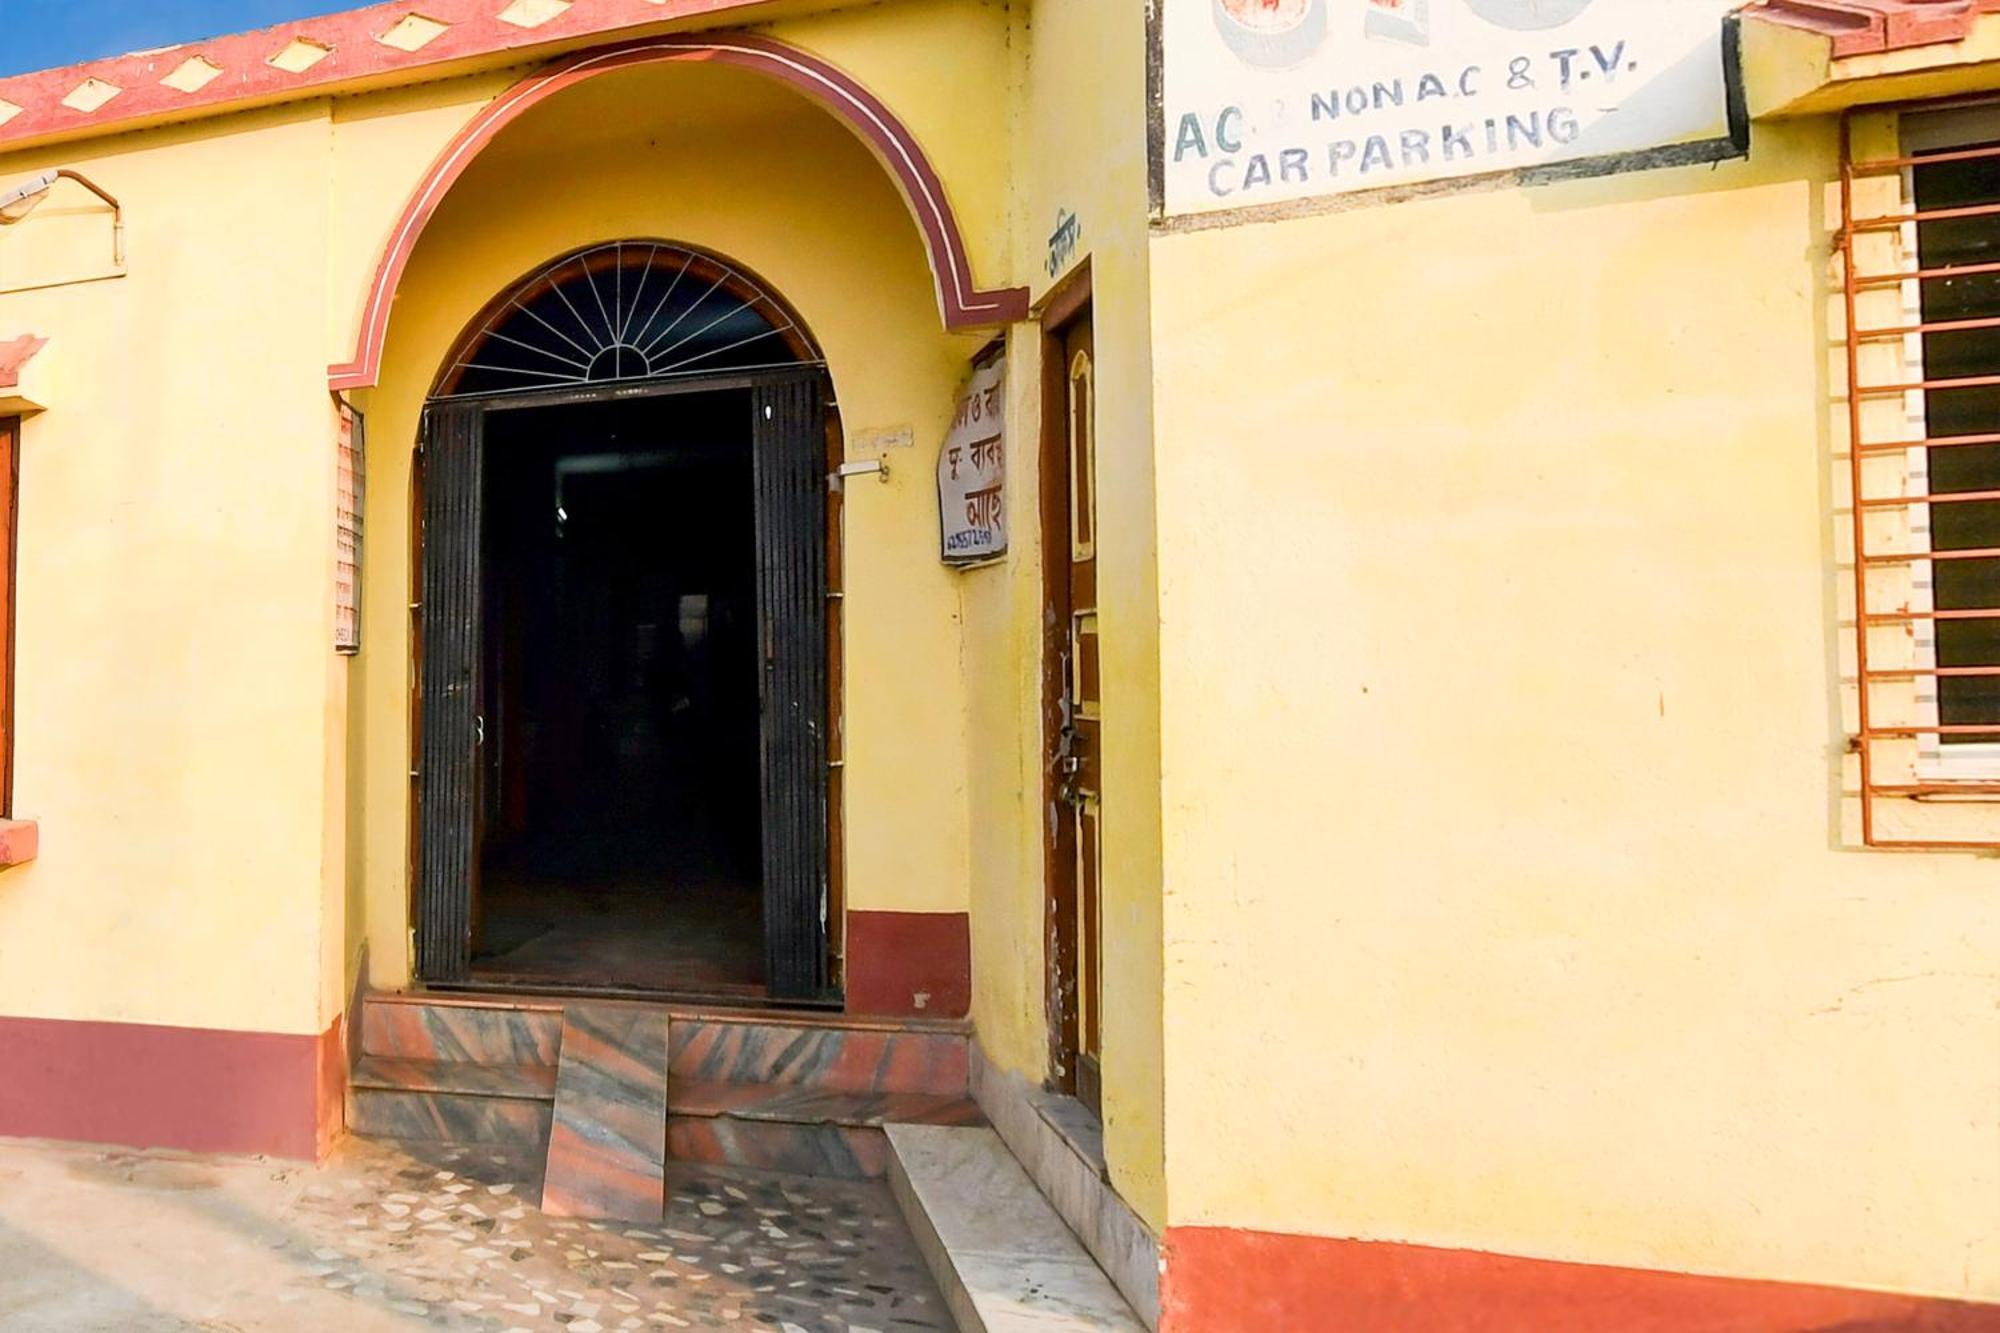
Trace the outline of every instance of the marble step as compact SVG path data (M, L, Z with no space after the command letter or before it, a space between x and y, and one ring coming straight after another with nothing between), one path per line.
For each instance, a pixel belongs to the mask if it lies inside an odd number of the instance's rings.
M352 1131L365 1136L463 1143L503 1144L539 1148L549 1136L555 1092L555 1069L546 1066L484 1065L458 1060L418 1060L364 1056L351 1072L347 1100L347 1124Z
M821 1088L779 1084L750 1084L676 1080L669 1083L669 1113L697 1117L731 1117L772 1122L874 1126L901 1122L957 1125L982 1123L977 1106L968 1097L925 1093L841 1093Z
M763 1083L819 1087L841 1092L923 1093L964 1097L969 1089L969 1035L965 1024L945 1021L897 1020L607 1003L592 1007L649 1009L670 1015L670 1072L674 1078L706 1082ZM370 994L361 1014L363 1054L377 1057L520 1065L556 1065L559 1061L564 1008L581 1002L534 998L520 1000L428 994Z
M845 1093L913 1093L965 1097L969 1088L969 1040L965 1027L956 1023L874 1022L863 1019L817 1018L791 1020L765 1015L677 1014L673 1022L671 1074L676 1081L807 1086Z
M969 1038L964 1023L568 1000L415 993L370 995L361 1014L362 1058L354 1072L349 1125L360 1134L542 1147L560 1124L558 1068L572 1063L564 1025L588 1010L602 1023L644 1027L644 1047L665 1027L666 1155L692 1160L850 1179L881 1179L887 1169L886 1123L983 1124L970 1095ZM630 1047L622 1054L650 1067L658 1057ZM578 1208L633 1206L578 1200ZM628 1173L600 1171L606 1181ZM579 1128L604 1130L586 1118ZM567 1188L556 1171L557 1195Z
M885 1127L891 1188L962 1333L1144 1333L1144 1325L992 1129L892 1124Z
M846 1179L879 1179L887 1173L888 1148L882 1127L896 1123L956 1125L983 1124L978 1107L969 1097L929 1093L845 1093L809 1086L676 1079L669 1082L668 1140L670 1155L678 1159Z
M451 1061L498 1065L554 1067L558 1063L563 1017L561 1005L496 1003L401 995L369 995L362 1005L362 1055L405 1060Z
M556 1068L543 1065L480 1064L458 1060L431 1060L364 1056L355 1066L349 1083L359 1089L458 1094L477 1096L553 1101L556 1093Z

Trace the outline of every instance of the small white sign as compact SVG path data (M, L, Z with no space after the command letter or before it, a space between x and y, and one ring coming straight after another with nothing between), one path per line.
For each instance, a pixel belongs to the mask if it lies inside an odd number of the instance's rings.
M1164 103L1161 142L1165 213L1204 213L1694 144L1725 142L1730 131L1723 54L1724 18L1741 0L1163 0L1160 37Z
M856 437L853 453L874 453L894 449L904 449L914 447L914 429L907 424L894 427L864 430Z
M1005 497L1004 358L998 358L976 370L958 398L952 423L939 456L937 475L940 501L943 560L950 564L980 563L1005 555L1008 546Z

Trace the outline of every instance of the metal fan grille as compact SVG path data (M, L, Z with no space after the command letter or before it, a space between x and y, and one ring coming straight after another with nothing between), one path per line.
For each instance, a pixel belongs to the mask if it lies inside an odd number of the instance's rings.
M625 240L567 255L516 286L485 312L450 360L443 393L455 396L621 383L685 374L795 363L818 359L807 334L789 310L748 273L715 255L664 242Z

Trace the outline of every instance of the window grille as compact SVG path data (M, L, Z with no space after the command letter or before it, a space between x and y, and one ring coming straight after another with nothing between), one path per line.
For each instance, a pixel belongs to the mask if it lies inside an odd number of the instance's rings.
M1849 696L1862 844L1891 849L1984 849L2000 846L2000 444L2000 113L1984 119L1985 132L1950 143L1908 133L1912 113L1869 110L1844 117L1837 261L1841 270L1847 433L1839 489L1852 602L1845 609L1854 690Z
M437 396L478 395L581 387L818 361L819 356L799 320L756 276L716 255L664 241L627 240L595 246L565 256L518 283L482 313L450 356Z

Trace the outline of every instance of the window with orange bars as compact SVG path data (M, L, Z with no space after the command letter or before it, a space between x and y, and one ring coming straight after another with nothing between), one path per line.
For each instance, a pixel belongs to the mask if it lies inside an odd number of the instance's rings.
M2000 104L1857 111L1845 117L1836 261L1840 265L1846 378L1843 537L1851 567L1850 701L1861 841L1872 848L1983 849L2000 846Z

